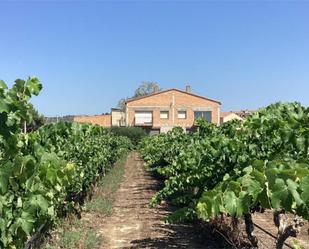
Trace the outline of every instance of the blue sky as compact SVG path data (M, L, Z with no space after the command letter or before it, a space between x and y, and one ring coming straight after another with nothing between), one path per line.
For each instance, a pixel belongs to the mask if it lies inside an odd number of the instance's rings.
M222 102L222 110L254 109L278 101L299 101L305 105L309 106L309 1L189 1L108 1L0 1L0 78L11 85L15 79L35 75L41 79L44 88L40 96L32 100L40 112L46 115L85 114L98 114L109 111L120 98L130 96L142 81L156 81L164 88L177 88L184 89L186 84L190 83L194 92Z

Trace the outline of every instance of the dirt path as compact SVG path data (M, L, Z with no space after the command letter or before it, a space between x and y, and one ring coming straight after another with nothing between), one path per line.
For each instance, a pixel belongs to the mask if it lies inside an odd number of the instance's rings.
M116 192L114 206L112 215L104 220L101 230L104 242L101 248L179 248L219 248L213 242L206 245L201 244L197 234L191 225L171 225L165 224L163 220L170 212L167 207L149 208L149 201L158 188L159 183L144 170L143 163L136 152L132 152L128 158L125 167L125 173L124 178L119 190Z
M149 200L160 187L160 183L144 170L143 162L139 157L138 153L134 152L128 156L125 166L125 174L122 182L114 197L115 200L112 215L103 219L99 217L93 222L99 224L100 232L103 238L103 242L100 249L112 249L117 248L121 249L138 248L181 248L198 249L202 248L211 249L215 249L224 248L220 242L224 238L220 237L215 239L213 235L205 233L201 236L201 231L195 230L192 224L179 224L169 225L164 223L164 220L171 212L167 205L159 206L156 208L149 208ZM255 232L259 239L259 248L265 249L271 248L275 248L275 243L276 229L272 222L272 213L267 213L261 214L254 214L254 222L273 236L267 234L256 226ZM306 249L308 248L308 236L306 232L308 228L308 223L299 238L299 240ZM289 242L293 242L290 238Z

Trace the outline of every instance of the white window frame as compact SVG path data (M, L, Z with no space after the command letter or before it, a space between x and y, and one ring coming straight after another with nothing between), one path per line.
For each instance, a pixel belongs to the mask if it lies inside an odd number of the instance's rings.
M177 113L177 118L180 119L187 119L187 111L185 110L178 110Z
M153 112L151 111L135 111L134 117L135 119L135 123L136 125L151 124L153 121Z
M160 113L160 119L169 119L169 111L167 111L161 110Z

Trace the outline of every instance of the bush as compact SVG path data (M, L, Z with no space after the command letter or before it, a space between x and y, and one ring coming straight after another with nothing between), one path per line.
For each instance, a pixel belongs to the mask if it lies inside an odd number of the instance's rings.
M147 134L145 130L139 127L122 127L114 126L110 128L113 133L120 136L124 136L129 138L134 146L135 146L140 142L143 137L147 136Z

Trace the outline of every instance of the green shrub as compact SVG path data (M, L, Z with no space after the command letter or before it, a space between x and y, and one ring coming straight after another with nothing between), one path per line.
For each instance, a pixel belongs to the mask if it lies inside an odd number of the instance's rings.
M114 126L110 128L113 133L120 136L124 136L129 138L134 146L135 146L140 142L143 137L147 136L147 134L145 130L139 127L122 127Z

